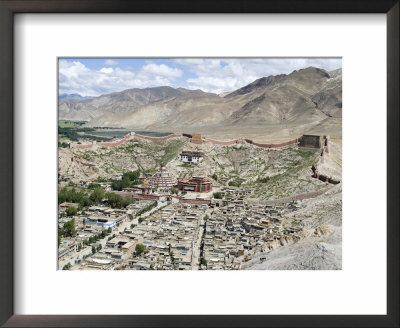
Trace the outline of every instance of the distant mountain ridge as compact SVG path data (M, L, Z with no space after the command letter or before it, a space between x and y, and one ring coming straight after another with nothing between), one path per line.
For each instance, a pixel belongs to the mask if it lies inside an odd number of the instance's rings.
M168 86L158 87L141 89L137 88L124 90L120 92L116 92L78 101L74 99L60 101L59 108L59 115L60 119L79 120L84 120L88 121L108 113L116 113L128 111L134 111L141 106L162 99L183 96L187 94L193 94L202 93L201 89L193 91L182 88L175 89Z
M102 126L121 127L133 129L183 129L207 126L249 126L267 124L315 124L330 118L341 118L342 112L342 73L341 69L330 72L314 67L309 67L291 73L265 77L258 79L247 85L232 92L218 95L198 90L194 91L180 88L162 87L142 89L131 89L102 96L80 102L64 102L59 105L60 118L64 119L87 120L89 126Z
M82 96L78 94L60 94L58 98L60 103L65 102L76 102L83 101L94 98L95 97L89 96Z

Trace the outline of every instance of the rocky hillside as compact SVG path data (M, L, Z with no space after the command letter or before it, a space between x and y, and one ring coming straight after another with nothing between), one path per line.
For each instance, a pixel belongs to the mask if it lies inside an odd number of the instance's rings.
M243 186L251 187L253 191L252 198L271 199L281 198L325 188L328 184L312 177L311 166L318 160L319 152L304 151L295 146L288 147L283 149L268 149L260 148L247 144L236 145L227 147L208 144L197 146L189 142L187 138L182 137L156 142L138 139L133 139L120 146L113 148L101 147L89 150L84 150L64 148L59 148L59 172L61 176L73 176L77 179L87 181L95 180L99 176L109 179L122 172L138 170L148 173L155 173L162 164L166 165L173 179L197 176L205 176L211 179L215 185L228 185L229 181L243 181ZM206 158L198 165L185 165L179 160L178 155L182 150L203 151ZM79 156L82 161L93 165L83 165L72 158ZM269 180L261 183L260 178Z
M99 97L85 102L65 103L60 105L60 117L64 119L66 114L70 119L90 120L89 125L94 126L108 126L135 129L161 130L166 128L170 131L194 128L228 126L249 126L295 124L311 124L315 125L326 120L341 118L342 110L342 94L341 69L330 72L314 67L310 67L284 75L264 77L228 94L217 95L198 91L191 91L166 87L147 89L134 89Z

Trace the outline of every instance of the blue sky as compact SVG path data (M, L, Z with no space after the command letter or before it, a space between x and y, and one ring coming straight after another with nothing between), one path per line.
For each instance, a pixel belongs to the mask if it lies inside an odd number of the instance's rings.
M132 88L141 88L161 86L181 87L189 89L200 89L206 92L221 93L235 90L261 77L280 74L288 74L293 71L311 66L322 68L329 71L334 69L341 68L341 58L181 58L59 58L59 94L79 94L83 96L95 96L124 90Z

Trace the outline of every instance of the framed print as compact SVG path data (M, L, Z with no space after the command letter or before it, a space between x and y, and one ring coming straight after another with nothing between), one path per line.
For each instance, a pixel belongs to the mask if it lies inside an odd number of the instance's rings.
M97 1L83 3L64 1L1 1L1 57L4 68L1 78L2 125L2 192L1 247L3 262L1 272L1 323L5 326L279 326L398 326L398 98L398 1L345 2L330 1L305 3L290 0L281 2L185 3L181 2Z

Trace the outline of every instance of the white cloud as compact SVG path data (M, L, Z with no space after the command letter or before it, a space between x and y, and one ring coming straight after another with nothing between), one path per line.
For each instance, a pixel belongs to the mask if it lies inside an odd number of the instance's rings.
M186 67L191 72L196 76L186 80L187 86L192 89L201 89L205 91L218 93L235 90L248 84L259 78L271 75L288 74L295 70L313 66L324 69L328 71L341 67L341 58L258 58L236 59L201 59L191 58L189 59L176 59L175 62Z
M113 72L114 71L113 68L102 68L100 71L100 72L108 74Z
M107 66L115 66L119 64L118 61L112 60L113 59L109 59L107 60L106 60L104 64Z
M164 64L162 64L158 65L153 63L149 63L145 65L144 65L139 73L139 75L148 76L148 75L152 76L152 75L168 77L172 78L176 78L181 77L183 73L180 69L174 68L172 68Z
M63 93L72 94L77 93L83 96L96 96L113 92L120 91L132 88L143 88L167 85L171 85L176 78L182 76L183 72L176 68L172 68L164 64L159 65L153 64L145 64L137 73L131 69L127 69L104 67L99 70L90 69L78 61L74 61L60 60L59 65L59 94Z

